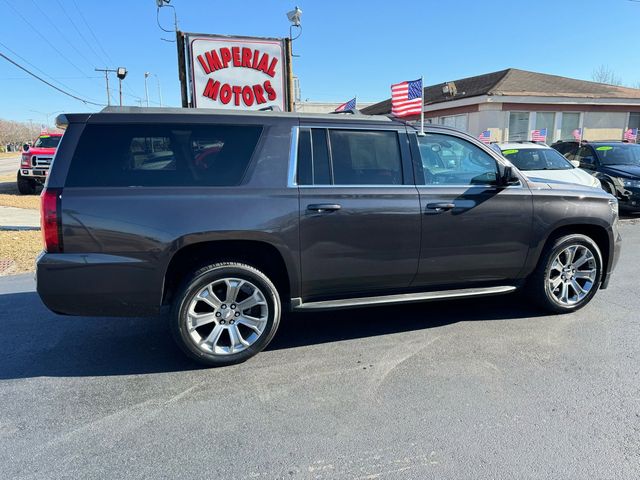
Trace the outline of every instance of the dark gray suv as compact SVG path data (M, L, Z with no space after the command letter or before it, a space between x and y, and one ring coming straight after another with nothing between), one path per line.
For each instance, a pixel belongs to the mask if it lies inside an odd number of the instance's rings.
M60 115L58 124L66 129L42 196L42 222L46 248L37 261L37 289L44 303L55 312L76 315L134 316L159 314L163 306L170 307L171 329L180 347L191 357L210 366L242 362L265 348L277 330L282 311L342 308L509 293L520 288L541 306L552 312L571 312L587 304L599 288L605 288L618 258L617 199L601 190L567 184L531 183L502 157L468 135L446 127L430 126L422 136L410 125L385 118L351 114L336 115L123 108L92 114Z

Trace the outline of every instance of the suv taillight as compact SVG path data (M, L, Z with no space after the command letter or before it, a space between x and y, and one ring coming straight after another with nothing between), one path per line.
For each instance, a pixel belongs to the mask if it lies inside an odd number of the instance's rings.
M27 154L28 153L23 153L21 159L21 168L30 168L31 166L31 155Z
M50 188L45 188L41 194L41 228L44 244L44 249L50 253L57 253L62 252L62 248L60 208L62 189Z

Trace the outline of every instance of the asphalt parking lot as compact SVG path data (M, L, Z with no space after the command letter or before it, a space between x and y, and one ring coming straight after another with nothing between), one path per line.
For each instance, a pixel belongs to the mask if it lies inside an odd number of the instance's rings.
M567 316L544 316L525 305L516 296L293 316L288 318L268 350L242 365L220 369L201 369L188 362L175 347L162 320L60 317L47 311L38 298L30 275L0 278L0 478L214 478L218 479L457 478L560 478L637 479L640 475L640 292L638 268L640 261L640 221L627 219L622 226L624 241L622 257L609 289L601 292L585 310Z

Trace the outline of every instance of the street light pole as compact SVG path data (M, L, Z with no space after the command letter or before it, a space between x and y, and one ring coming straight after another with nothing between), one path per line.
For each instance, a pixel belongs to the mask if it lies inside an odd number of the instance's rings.
M149 99L147 83L147 78L151 75L150 72L145 72L144 75L144 82L145 96L146 106L149 107Z

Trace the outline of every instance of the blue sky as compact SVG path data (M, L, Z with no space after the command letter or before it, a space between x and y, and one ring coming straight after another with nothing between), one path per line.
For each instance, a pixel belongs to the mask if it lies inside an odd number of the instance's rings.
M512 67L590 80L593 69L605 63L627 84L640 83L640 64L636 59L640 4L624 0L491 0L482 2L475 0L424 0L419 2L307 0L173 0L182 31L263 36L286 36L289 26L285 13L297 4L302 9L303 34L294 44L294 72L300 79L303 99L322 101L345 101L357 94L360 101L377 101L389 97L389 84L425 75L427 85ZM164 104L179 105L175 44L160 39L168 36L157 27L155 0L0 0L0 51L29 68L24 59L82 97L99 102L106 102L104 77L94 71L94 67L128 67L124 103L135 105L144 95L144 71L154 72L160 80ZM91 111L99 109L62 96L0 58L0 118L44 122L47 115L59 111ZM171 10L163 9L159 20L167 29L173 24ZM158 103L156 77L149 79L150 99Z

